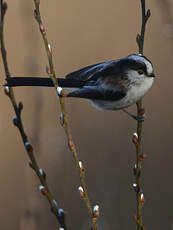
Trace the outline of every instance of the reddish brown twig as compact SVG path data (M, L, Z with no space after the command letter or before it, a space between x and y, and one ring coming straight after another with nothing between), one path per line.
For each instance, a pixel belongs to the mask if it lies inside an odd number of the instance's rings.
M83 191L83 195L82 197L88 209L89 214L91 218L93 227L94 230L97 230L97 219L93 214L92 206L90 200L88 196L88 193L85 181L83 169L80 167L79 160L77 153L76 148L73 142L69 127L65 106L62 88L58 86L58 81L57 83L56 76L53 61L52 53L52 49L50 44L47 39L46 30L43 24L41 16L39 7L40 5L40 0L34 0L35 6L34 14L35 18L38 23L39 27L44 43L48 59L49 65L49 67L47 67L47 72L54 84L57 94L59 98L61 109L62 114L61 115L61 124L63 125L66 135L68 143L69 148L73 155L74 161L75 159L75 164L78 170Z

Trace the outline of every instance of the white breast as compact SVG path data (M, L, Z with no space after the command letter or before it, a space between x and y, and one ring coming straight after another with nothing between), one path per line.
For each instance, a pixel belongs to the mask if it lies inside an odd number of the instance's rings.
M130 88L126 96L126 100L125 104L127 104L127 106L131 105L135 103L143 97L148 91L151 87L154 81L154 79L149 77L143 79L143 83L139 85L135 85Z
M144 79L143 77L143 82L140 82L140 84L134 85L132 85L128 91L126 96L120 100L118 101L107 101L97 100L91 101L94 106L98 109L105 110L118 110L132 105L142 98L147 92L151 87L154 81L154 79L149 77L145 77Z

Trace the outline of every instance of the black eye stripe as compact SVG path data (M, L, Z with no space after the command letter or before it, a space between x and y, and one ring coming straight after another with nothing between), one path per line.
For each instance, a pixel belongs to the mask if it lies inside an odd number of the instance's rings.
M137 70L141 70L140 69L144 71L145 74L147 74L147 69L145 63L139 62L135 61L137 60L127 59L123 59L125 60L121 60L121 62L117 63L117 67L123 71L124 68L139 71Z
M144 72L142 69L139 69L138 72L141 76Z
M146 75L147 73L146 67L140 67L138 68L134 68L134 70L138 71L142 70Z
M145 64L134 62L133 64L132 62L130 66L129 64L129 69L136 70L136 71L141 70L146 74L147 74L147 69Z
M146 65L141 63L135 63L132 67L132 69L137 70L142 70L146 73L147 72Z
M146 75L147 73L147 68L145 64L139 63L135 63L132 67L132 69L138 71L138 70L142 70Z

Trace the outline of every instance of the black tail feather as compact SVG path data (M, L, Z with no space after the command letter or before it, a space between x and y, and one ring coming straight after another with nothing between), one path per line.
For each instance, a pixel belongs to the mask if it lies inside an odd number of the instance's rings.
M50 78L38 77L14 77L6 79L7 81L8 82L4 85L7 86L13 87L24 86L35 86L48 87L52 87L54 86L52 80ZM84 81L78 80L65 79L61 78L57 78L58 83L60 87L69 88L79 88L83 86L84 86Z

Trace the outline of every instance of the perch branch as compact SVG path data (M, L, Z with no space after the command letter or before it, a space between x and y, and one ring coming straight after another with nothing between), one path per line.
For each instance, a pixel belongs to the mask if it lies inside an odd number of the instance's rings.
M63 210L58 208L57 202L56 201L52 195L47 184L46 175L46 174L39 166L37 162L35 157L34 152L32 145L28 142L28 139L24 129L22 120L21 115L21 111L22 113L23 105L20 101L18 105L17 103L14 94L13 89L10 87L5 87L4 89L6 94L9 98L11 102L14 109L16 115L13 118L13 124L17 127L19 131L28 156L30 160L30 164L29 162L30 167L34 170L39 179L41 184L39 188L42 193L47 199L50 205L52 211L56 217L61 227L65 230L67 230L67 228L65 224L65 218ZM3 34L4 28L4 18L7 8L7 4L1 0L0 3L0 12L1 16L0 20L0 41L2 58L4 66L5 72L6 77L7 79L11 77L8 65L7 58L7 53L5 48L4 37L4 32Z
M56 79L56 76L53 62L52 51L51 47L48 41L45 28L43 25L39 7L40 7L40 0L34 0L35 8L34 12L35 18L38 23L39 27L44 43L48 59L49 65L49 67L47 67L47 72L49 76L52 80L54 84L56 91L57 95L58 95L61 108L61 114L60 119L65 131L68 143L69 148L73 155L74 161L75 159L75 164L78 170L83 191L83 193L82 197L88 209L88 211L92 221L93 230L97 230L97 219L94 214L93 211L91 203L89 198L88 195L87 187L85 182L84 173L81 167L80 166L76 148L73 142L69 127L67 115L66 113L64 99L62 90L58 85L58 83Z
M134 171L136 182L134 185L135 193L136 191L137 203L137 215L135 216L135 220L137 225L137 229L140 230L144 230L143 224L142 221L142 211L144 200L144 196L142 192L141 183L141 171L142 159L144 158L144 154L142 154L141 146L142 132L142 121L138 120L137 123L137 134L134 134L133 139L133 141L136 147L136 163L134 169ZM139 54L143 55L144 41L145 35L146 25L151 13L150 12L148 9L146 13L145 0L141 0L142 20L141 30L140 34L137 34L136 41L138 46L139 52ZM137 112L139 119L140 117L141 119L145 112L142 104L142 100L139 100L137 103Z

